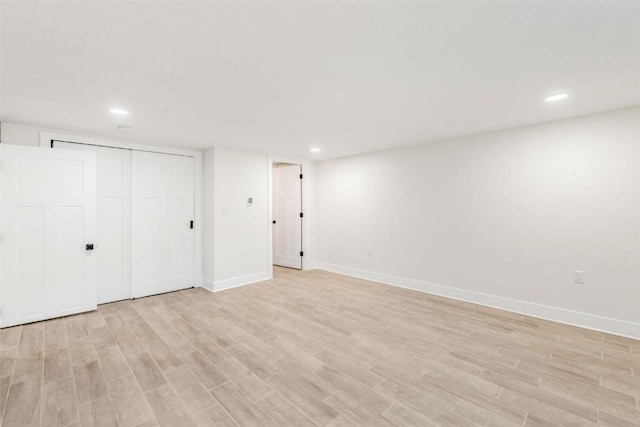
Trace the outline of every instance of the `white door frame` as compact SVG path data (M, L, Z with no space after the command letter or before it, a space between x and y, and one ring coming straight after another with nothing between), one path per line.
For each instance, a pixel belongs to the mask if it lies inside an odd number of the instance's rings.
M272 174L274 177L272 188L273 194L273 215L275 216L272 221L272 230L276 230L272 242L274 262L274 266L279 266L302 270L302 262L304 258L302 251L302 243L303 239L302 226L304 222L302 203L302 165L298 164L282 163L273 163L272 168ZM275 197L279 191L283 191L286 187L287 198L292 196L295 193L297 200L295 218L292 218L288 215L284 215L278 210L281 208L288 212L289 207L288 203L284 206L280 207ZM291 227L292 225L298 238L297 239L295 251L298 254L291 258L289 245L291 243L287 237L284 242L279 242L280 232L284 232L285 236L290 237ZM286 247L286 252L283 256L278 256L278 249L284 249L277 246L281 243ZM295 185L295 191L290 194L288 192L291 185ZM293 178L296 183L288 183ZM277 180L274 175L280 175ZM295 225L288 222L293 220ZM286 173L286 180L283 174Z
M202 205L202 151L186 150L142 144L125 141L63 133L46 131L40 131L40 147L51 147L51 141L54 140L105 147L129 149L134 150L188 156L193 157L195 164L195 180L194 184L195 194L195 222L194 226L195 234L195 286L202 287L202 232L203 228Z
M302 258L302 270L310 270L315 268L315 263L312 259L311 242L311 224L312 218L311 209L311 184L313 177L314 168L311 161L306 160L270 155L268 159L268 221L267 225L268 229L268 261L270 278L273 278L273 228L272 224L273 218L273 167L274 163L287 163L301 165L303 177L302 182L302 211L304 214L302 224L302 250L304 254Z

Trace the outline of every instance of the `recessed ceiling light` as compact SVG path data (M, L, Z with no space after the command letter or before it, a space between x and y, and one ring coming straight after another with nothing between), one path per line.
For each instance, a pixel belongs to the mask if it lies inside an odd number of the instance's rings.
M122 109L112 108L108 110L110 111L109 112L113 114L122 115L127 115L129 114L128 111Z
M545 102L555 102L566 99L569 95L565 93L560 93L562 94L557 94L549 96L544 99Z
M316 147L314 147L309 149L311 150L309 151L314 152L320 152L320 148Z

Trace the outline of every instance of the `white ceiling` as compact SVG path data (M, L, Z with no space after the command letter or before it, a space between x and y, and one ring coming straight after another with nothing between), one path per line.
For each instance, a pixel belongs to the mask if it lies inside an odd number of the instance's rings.
M586 114L640 104L640 2L224 2L78 2L1 2L1 121L189 147L228 146L301 157L322 159ZM543 96L566 91L572 96L558 104L544 104ZM131 111L128 117L109 115L108 107L120 107ZM116 129L120 123L134 128L126 135ZM323 148L319 154L308 153L311 145Z

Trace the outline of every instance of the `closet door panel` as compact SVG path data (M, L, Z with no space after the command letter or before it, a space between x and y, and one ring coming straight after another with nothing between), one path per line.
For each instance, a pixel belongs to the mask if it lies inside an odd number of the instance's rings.
M132 280L132 296L140 297L192 287L195 283L194 265L195 259L195 233L189 226L194 218L195 188L194 175L195 166L193 157L135 151L133 155L133 201Z
M59 308L64 311L72 311L83 307L83 291L85 275L84 268L76 268L82 266L85 255L85 240L83 230L76 225L82 222L85 214L83 206L63 206L58 209L58 223L57 227L58 235L65 238L58 238L58 250L56 257L58 276L58 283L65 285L60 287L57 296Z
M53 148L59 148L93 152L96 156L97 229L95 252L97 264L97 292L99 304L127 299L131 297L131 150L59 141L54 141Z
M0 280L0 328L92 310L96 308L96 260L93 252L85 249L87 244L94 243L96 219L95 192L95 156L91 153L83 153L66 150L16 146L4 144L0 147L1 191L2 195L0 233L2 237L2 264Z
M44 299L45 289L45 206L18 206L15 211L15 286L13 290L16 294L15 301L15 318L20 319L30 319L45 315L45 303ZM9 215L5 215L5 231L9 224ZM7 263L11 251L7 251L3 254ZM4 270L11 271L12 266L5 266ZM34 298L34 295L41 295L41 298ZM8 298L10 292L4 292Z

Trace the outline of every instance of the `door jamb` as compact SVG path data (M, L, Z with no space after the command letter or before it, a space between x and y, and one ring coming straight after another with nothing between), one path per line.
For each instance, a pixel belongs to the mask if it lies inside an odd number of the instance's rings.
M302 221L302 250L304 254L302 258L302 270L311 270L315 267L311 257L312 253L310 244L312 236L310 222L312 215L310 215L311 199L311 193L312 165L309 160L298 159L281 156L275 156L269 155L268 160L268 201L267 205L268 213L268 220L267 224L268 228L268 262L270 278L273 278L273 229L272 225L273 217L273 167L274 163L287 163L300 165L303 176L301 189L302 193L302 211L304 215Z

